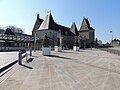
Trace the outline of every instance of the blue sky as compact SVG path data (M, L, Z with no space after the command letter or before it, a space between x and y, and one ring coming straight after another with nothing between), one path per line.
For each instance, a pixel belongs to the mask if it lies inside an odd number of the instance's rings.
M30 34L34 25L36 19L36 15L39 14L40 14L40 18L44 19L47 13L47 11L51 10L54 19L57 23L70 27L73 21L74 22L75 22L78 28L79 31L80 27L80 26L84 16L89 19L90 23L93 28L95 28L96 37L104 42L110 42L112 36L110 32L111 31L113 31L114 38L116 38L120 39L120 9L120 0L0 0L0 27L4 27L8 25L15 25L21 28L23 28L25 29L25 33Z

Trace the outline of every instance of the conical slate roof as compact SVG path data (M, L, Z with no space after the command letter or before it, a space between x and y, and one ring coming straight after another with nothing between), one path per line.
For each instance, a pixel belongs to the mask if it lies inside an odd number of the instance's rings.
M80 29L80 31L83 30L81 31L86 30L91 30L89 29L93 30L92 26L91 28L90 25L88 18L86 19L84 16Z
M56 21L55 23L51 13L50 11L46 16L42 23L37 30L52 30L59 31L60 30L61 31L61 35L74 36L79 36L79 33L75 23L72 24L71 28L64 26L61 25L56 23Z
M15 35L10 28L7 28L4 34L11 35Z
M51 12L49 12L47 16L46 16L44 21L42 23L38 30L48 29L52 29L54 26L55 25Z
M73 22L71 27L70 30L75 36L79 36L78 30L76 26L75 22Z

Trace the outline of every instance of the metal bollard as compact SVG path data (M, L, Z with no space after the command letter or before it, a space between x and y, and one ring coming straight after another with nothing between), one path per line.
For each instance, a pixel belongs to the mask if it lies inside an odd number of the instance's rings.
M30 56L32 56L32 48L30 48Z
M28 59L28 55L26 51L26 63Z
M23 51L19 50L18 57L18 64L21 65L22 63L22 52Z

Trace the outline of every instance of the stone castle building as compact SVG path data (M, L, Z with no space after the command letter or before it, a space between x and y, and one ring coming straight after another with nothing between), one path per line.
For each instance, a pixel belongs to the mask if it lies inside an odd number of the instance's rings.
M84 16L79 32L74 21L71 26L72 27L67 27L56 23L54 20L52 15L50 11L46 16L45 19L41 19L39 18L39 14L37 14L37 18L32 31L32 36L39 38L41 41L40 47L42 47L42 41L44 37L45 33L47 33L48 38L49 36L50 44L51 46L55 46L57 41L58 41L58 38L61 38L62 40L62 46L66 48L71 48L75 45L75 41L77 40L79 41L79 45L81 48L86 47L90 47L92 46L93 48L94 44L94 35L95 29L93 29L90 25L89 21Z
M111 41L111 46L118 47L120 47L120 40L115 38L115 39Z

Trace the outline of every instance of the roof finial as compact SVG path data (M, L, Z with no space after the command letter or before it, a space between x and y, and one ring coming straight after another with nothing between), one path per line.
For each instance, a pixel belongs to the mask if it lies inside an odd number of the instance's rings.
M37 14L37 19L39 19L39 14Z
M51 10L50 10L48 11L47 12L47 13L51 13Z
M72 24L75 24L75 22L72 22Z

